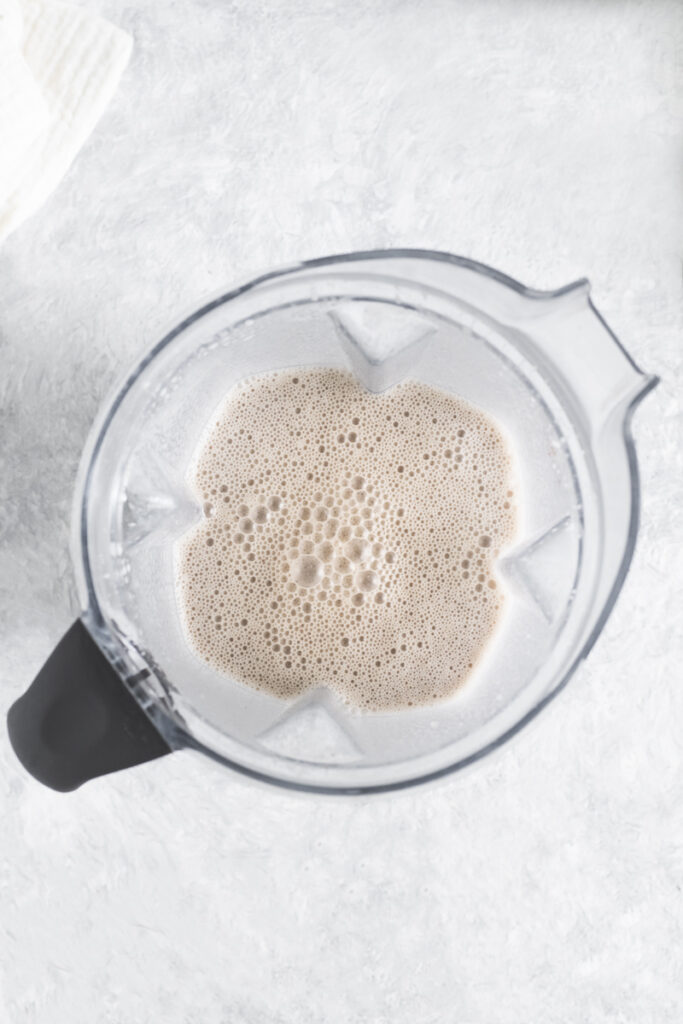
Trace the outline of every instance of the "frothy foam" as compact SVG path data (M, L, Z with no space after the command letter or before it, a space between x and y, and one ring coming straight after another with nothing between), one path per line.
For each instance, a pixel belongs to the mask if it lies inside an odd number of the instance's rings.
M203 502L204 519L176 545L177 590L183 623L191 648L210 665L249 685L288 699L324 683L353 705L378 711L428 703L451 695L469 675L495 629L504 599L493 571L500 550L513 536L516 520L509 453L500 431L490 417L459 398L410 379L381 396L367 392L351 374L329 368L303 371L280 371L245 381L233 389L207 431L194 462L192 484Z

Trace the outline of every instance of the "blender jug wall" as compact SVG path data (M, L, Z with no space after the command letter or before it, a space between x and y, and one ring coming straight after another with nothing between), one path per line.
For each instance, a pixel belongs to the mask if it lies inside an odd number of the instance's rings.
M247 773L290 786L336 792L379 790L404 785L454 769L499 743L558 690L599 631L633 548L637 510L636 468L627 423L636 401L653 382L639 373L591 307L585 282L553 294L530 292L487 268L440 254L397 252L332 258L273 273L215 300L172 331L131 374L100 421L84 459L74 521L74 551L85 625L112 667L153 755L189 745ZM325 683L289 704L219 674L190 651L181 627L174 577L174 544L203 513L188 486L188 467L210 416L235 382L266 371L307 366L350 368L371 391L382 391L408 376L457 394L491 414L508 433L518 481L521 521L517 540L497 566L506 594L505 612L495 637L466 686L447 702L395 712L359 713L345 706Z

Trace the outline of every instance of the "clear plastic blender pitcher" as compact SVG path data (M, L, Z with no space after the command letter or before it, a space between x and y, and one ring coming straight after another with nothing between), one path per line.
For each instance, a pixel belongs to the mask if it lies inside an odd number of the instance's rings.
M40 780L57 789L72 789L87 779L182 748L195 748L231 768L284 786L335 793L382 791L448 774L502 743L534 715L565 684L599 635L623 582L635 544L639 502L636 456L630 430L632 412L656 380L641 373L591 304L585 279L554 292L532 291L488 267L442 253L409 250L361 253L322 259L271 272L216 297L171 330L131 371L99 417L83 457L74 510L73 554L82 614L9 716L10 737L21 760ZM508 599L495 638L464 688L446 702L391 712L359 712L344 705L321 678L319 687L288 703L218 673L192 652L182 632L174 579L173 544L202 514L188 486L187 469L207 422L232 385L246 377L275 369L307 366L349 367L366 387L379 393L408 376L453 392L491 414L507 430L515 457L521 522L517 541L497 566Z

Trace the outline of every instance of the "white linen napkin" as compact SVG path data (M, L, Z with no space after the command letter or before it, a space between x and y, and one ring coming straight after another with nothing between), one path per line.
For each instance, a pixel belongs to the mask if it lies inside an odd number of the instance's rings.
M132 41L128 35L101 18L91 15L77 7L54 0L0 0L0 242L43 203L60 181L109 102L130 56Z

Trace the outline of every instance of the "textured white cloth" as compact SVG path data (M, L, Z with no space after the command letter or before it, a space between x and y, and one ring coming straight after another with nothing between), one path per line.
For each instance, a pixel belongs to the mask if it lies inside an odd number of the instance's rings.
M41 205L59 182L98 120L112 95L129 58L132 42L128 35L104 20L73 6L49 0L0 0L0 242Z

